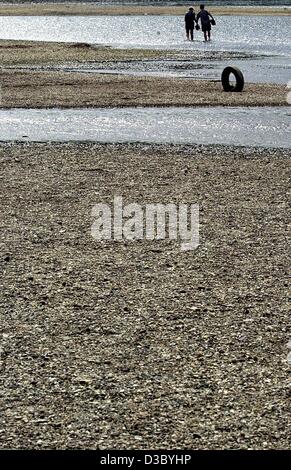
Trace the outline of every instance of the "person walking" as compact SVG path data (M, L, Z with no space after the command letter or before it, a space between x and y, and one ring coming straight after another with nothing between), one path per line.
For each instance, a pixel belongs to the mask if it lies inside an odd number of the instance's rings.
M196 18L195 13L193 8L191 7L185 16L185 22L186 36L187 40L189 40L193 41L194 37L194 22L196 22Z
M211 23L215 25L215 21L212 15L206 9L205 11L205 7L202 3L200 6L200 11L197 15L197 24L200 18L202 31L204 34L204 40L206 41L210 41L211 39Z

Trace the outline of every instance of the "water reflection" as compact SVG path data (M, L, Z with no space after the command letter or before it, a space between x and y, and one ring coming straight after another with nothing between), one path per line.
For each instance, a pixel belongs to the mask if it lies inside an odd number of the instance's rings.
M239 145L291 148L291 142L289 124L288 107L276 108L218 108L131 108L109 109L80 109L0 110L0 140L60 141L79 140L87 140L103 142L133 142L164 143L232 144Z
M255 53L283 55L290 56L291 22L291 17L253 16L221 16L216 18L217 25L213 30L213 42L209 44L204 44L201 32L196 32L196 40L192 45L185 41L184 22L182 17L176 16L152 16L107 16L83 17L79 16L53 17L0 17L0 39L40 40L45 41L76 42L87 42L97 44L112 45L116 47L146 47L164 49L174 48L185 49L201 48L213 50L240 51Z

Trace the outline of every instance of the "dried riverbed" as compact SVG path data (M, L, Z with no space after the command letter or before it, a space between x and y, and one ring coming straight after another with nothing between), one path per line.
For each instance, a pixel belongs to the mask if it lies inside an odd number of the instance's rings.
M220 82L189 80L174 78L142 77L108 74L97 74L74 72L54 72L2 70L0 74L1 90L1 108L26 108L57 107L69 108L92 107L120 107L143 106L280 106L286 105L286 87L279 85L257 84L247 84L243 93L225 93Z
M286 295L289 260L287 229L288 162L291 150L225 146L71 143L7 143L0 143L1 219L0 224L1 268L0 329L1 406L0 447L8 449L160 449L288 449L290 445L289 403L290 399L286 345L290 337L290 321ZM197 51L183 57L174 51L126 50L71 44L36 44L19 41L0 41L0 64L1 106L7 108L149 106L286 106L286 87L278 85L247 84L244 93L223 93L219 82L150 77L136 77L82 73L80 67L114 66L129 61L154 60L200 60ZM98 202L111 204L114 195L122 195L125 203L200 203L200 246L194 252L182 252L176 241L96 242L91 236L91 209ZM0 5L0 14L94 14L92 5ZM222 58L213 50L206 58L213 62ZM104 14L117 14L107 8Z
M99 448L130 449L137 448L280 449L289 447L290 421L288 416L287 349L289 319L286 298L288 259L286 213L288 182L286 159L290 157L290 151L211 146L62 144L14 144L0 145L1 177L1 268L2 272L1 323L2 437L2 448ZM111 203L114 194L124 195L124 202L200 202L201 245L195 252L181 252L179 243L166 241L112 242L97 243L90 235L91 209L96 202Z

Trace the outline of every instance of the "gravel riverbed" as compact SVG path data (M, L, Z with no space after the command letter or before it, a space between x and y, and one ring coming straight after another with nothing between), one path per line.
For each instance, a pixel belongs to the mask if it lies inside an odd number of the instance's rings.
M39 144L1 143L0 148L1 208L1 299L0 303L1 401L0 448L77 449L159 449L281 449L290 447L290 436L288 368L286 358L290 329L286 291L288 264L287 228L288 150L257 149L217 146L146 145L142 144L107 145L82 143ZM122 195L125 203L173 202L200 203L200 246L194 252L182 252L176 241L95 241L90 234L92 206L99 202L111 204L115 195Z

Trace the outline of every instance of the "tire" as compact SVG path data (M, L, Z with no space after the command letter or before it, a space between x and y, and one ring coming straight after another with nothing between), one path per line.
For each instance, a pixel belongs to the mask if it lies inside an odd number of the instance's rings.
M241 71L236 67L228 66L223 71L221 76L221 80L224 91L229 92L242 92L244 87L244 77ZM230 84L229 78L232 73L235 77L236 81L236 83L234 86Z

